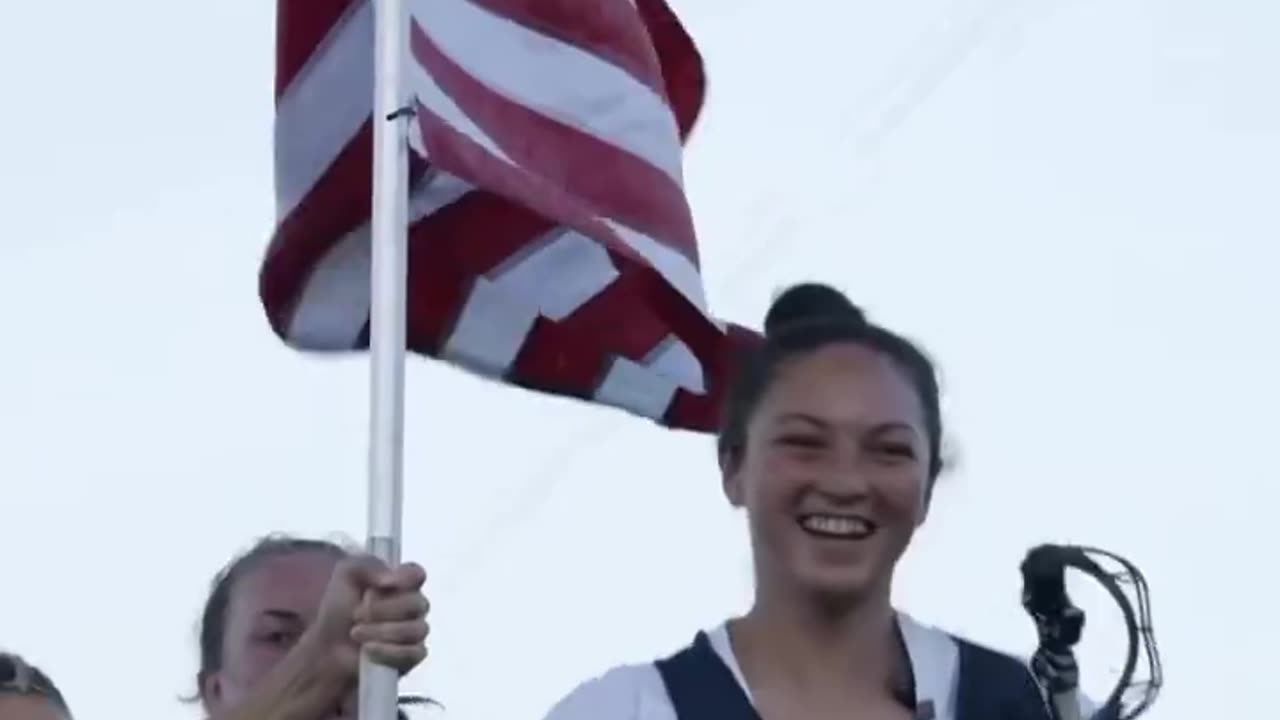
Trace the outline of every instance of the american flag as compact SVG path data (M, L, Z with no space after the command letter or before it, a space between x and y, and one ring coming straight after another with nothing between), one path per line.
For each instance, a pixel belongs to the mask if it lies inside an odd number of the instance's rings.
M677 428L714 430L725 357L741 333L715 322L707 312L693 224L683 188L681 150L704 101L703 63L691 39L664 0L411 0L405 75L412 100L407 341L411 350L511 384L619 407ZM306 351L354 350L368 346L374 8L371 0L278 0L275 154L277 224L260 274L260 294L272 328L285 342Z

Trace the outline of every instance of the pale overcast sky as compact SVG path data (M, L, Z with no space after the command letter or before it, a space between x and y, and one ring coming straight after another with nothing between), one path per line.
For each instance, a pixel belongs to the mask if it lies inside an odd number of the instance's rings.
M756 325L776 288L803 278L837 283L879 319L925 342L945 372L947 418L959 460L898 578L898 602L917 617L1014 652L1030 652L1034 630L1019 608L1017 563L1028 547L1045 539L1087 542L1122 552L1147 571L1168 680L1153 720L1266 716L1275 643L1270 527L1279 498L1272 441L1276 424L1280 239L1280 6L1269 0L990 1L674 0L707 58L711 96L685 165L712 305L723 316ZM0 122L0 190L7 230L0 246L0 302L7 341L0 356L0 541L5 546L0 641L50 669L83 719L195 717L175 699L193 688L196 618L211 575L233 553L267 531L364 534L366 363L312 358L287 350L270 334L256 298L256 269L271 225L272 1L9 2L0 12L0 71L6 103ZM420 360L409 371L406 555L428 566L434 603L431 660L404 685L444 700L453 719L536 718L570 686L612 664L664 653L749 602L751 567L743 523L721 498L709 439L666 432L621 414L502 388ZM1089 594L1094 621L1081 653L1091 691L1102 695L1121 660L1117 621Z

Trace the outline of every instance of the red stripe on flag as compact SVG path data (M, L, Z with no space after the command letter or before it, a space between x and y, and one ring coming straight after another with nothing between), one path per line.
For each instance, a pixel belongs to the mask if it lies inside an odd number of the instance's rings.
M721 401L717 395L709 394L695 394L683 388L679 388L660 421L665 426L700 429L706 432L718 432L720 427Z
M639 363L669 335L669 329L645 307L643 295L636 292L634 280L625 272L588 301L560 321L543 323L527 338L515 365L516 376L528 378L571 376L578 392L591 392L602 379L612 359L620 355Z
M706 92L706 78L703 60L695 44L665 0L636 0L636 6L647 28L659 61L665 84L666 96L675 116L682 138L687 138L695 124L703 104Z
M438 166L478 186L512 199L549 218L555 218L604 244L638 257L609 226L569 194L520 167L509 164L496 158L469 137L451 127L424 105L418 102L416 117L427 153ZM467 228L468 235L477 236L484 232L476 228ZM470 172L459 173L455 168L463 168Z
M297 74L312 56L323 41L336 26L346 12L357 4L370 0L280 0L277 4L275 97L278 102Z
M665 88L658 57L643 24L636 21L636 10L630 0L469 0L475 5L525 26L536 32L579 48L624 70L656 93L665 97Z
M517 185L535 183L544 187L564 188L568 196L582 198L592 205L590 212L607 216L685 255L696 267L698 259L694 229L682 188L661 170L628 152L581 131L548 118L490 90L445 56L415 21L411 29L411 51L444 92L521 168L526 179ZM450 165L436 155L437 148L428 147L428 155L435 158L438 166L481 187L490 187L475 175L483 170L470 164ZM582 230L591 237L599 231ZM517 191L512 199L524 199ZM575 207L575 214L587 215Z
M473 279L492 270L530 241L553 227L549 221L488 192L472 191L453 203L423 218L411 226L409 237L409 280L407 294L408 317L407 342L412 350L435 355L446 334L450 331Z
M341 238L367 220L371 211L372 124L367 119L325 173L277 228L261 270L259 291L273 327L283 338L286 334L294 308L314 268Z
M446 335L452 327L474 277L462 271L451 261L443 248L435 244L447 239L433 232L429 223L414 226L409 232L408 283L406 290L406 346L413 351L435 356L439 353ZM449 210L436 213L440 217L449 216Z
M427 242L432 253L474 275L487 274L516 254L530 242L555 227L554 223L491 192L475 190L468 193L446 207L422 219L413 226L421 229L431 237ZM417 251L417 246L410 246L410 253Z
M704 394L696 394L683 389L678 391L663 418L664 424L675 427L694 428L715 432L720 428L721 405L733 368L737 365L741 354L750 347L758 345L763 341L762 336L747 328L731 324L718 338L714 346L699 356L706 385Z
M563 320L557 321L539 318L528 335L515 361L509 379L527 387L555 385L560 392L589 399L594 395L615 360L621 356L639 363L669 335L668 329L645 306L643 296L635 292L632 282L625 273Z

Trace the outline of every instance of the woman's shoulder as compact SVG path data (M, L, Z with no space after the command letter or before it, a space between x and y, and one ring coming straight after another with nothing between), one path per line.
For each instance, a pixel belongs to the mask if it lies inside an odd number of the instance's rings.
M940 665L950 674L958 673L960 661L968 656L978 656L985 662L1006 671L1013 671L1023 674L1029 674L1029 669L1025 661L1017 656L953 632L920 622L906 613L898 612L899 627L913 663L919 665Z
M1043 692L1033 674L1027 657L1005 651L967 637L918 622L909 616L899 613L899 620L919 682L923 682L951 711L958 712L957 706L974 703L1005 702L1009 696L1021 696L1039 706L1044 702ZM1097 704L1083 693L1078 693L1082 717L1089 717L1097 711Z
M581 683L557 703L546 716L545 720L677 720L668 700L664 684L655 665L651 662L619 665L598 676Z

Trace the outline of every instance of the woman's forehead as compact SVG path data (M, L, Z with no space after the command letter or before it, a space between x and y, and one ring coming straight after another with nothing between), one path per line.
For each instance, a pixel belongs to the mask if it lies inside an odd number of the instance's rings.
M807 415L824 422L920 423L923 413L919 396L905 375L892 358L873 349L850 343L829 346L791 359L781 365L761 405L761 416L776 420L786 416Z
M232 608L240 608L255 613L270 609L298 609L299 605L317 604L321 598L339 558L332 554L312 550L276 554L257 559L236 579L231 598Z

